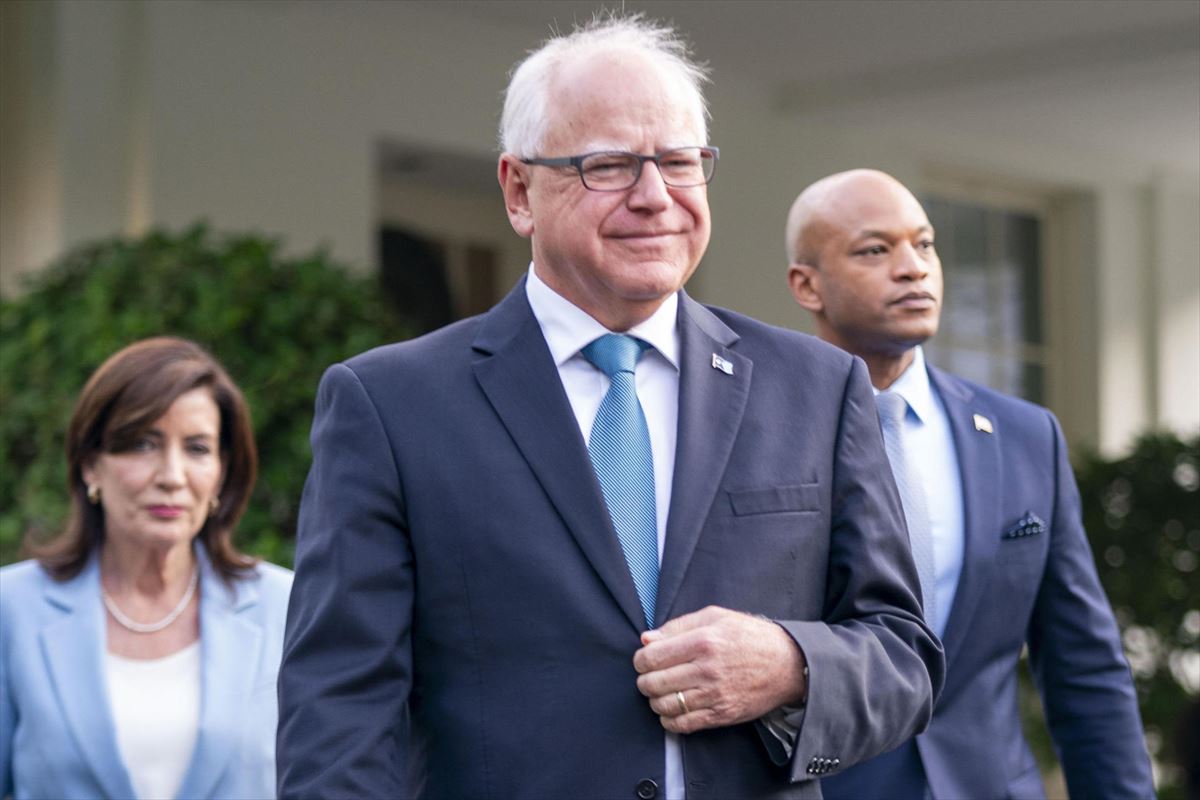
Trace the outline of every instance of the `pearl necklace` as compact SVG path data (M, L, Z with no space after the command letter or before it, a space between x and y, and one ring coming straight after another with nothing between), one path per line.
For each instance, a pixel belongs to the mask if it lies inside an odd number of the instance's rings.
M132 619L122 612L108 593L102 589L102 599L105 606L115 620L123 627L135 633L153 633L164 629L173 623L182 613L191 601L198 583L198 571L194 566L187 589L177 606L162 619L152 623L140 623Z

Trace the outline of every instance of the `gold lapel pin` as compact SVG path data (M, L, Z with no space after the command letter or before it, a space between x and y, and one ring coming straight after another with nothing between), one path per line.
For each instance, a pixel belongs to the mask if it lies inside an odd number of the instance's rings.
M974 425L976 430L991 434L994 432L992 422L986 417L979 414L974 414L973 417Z

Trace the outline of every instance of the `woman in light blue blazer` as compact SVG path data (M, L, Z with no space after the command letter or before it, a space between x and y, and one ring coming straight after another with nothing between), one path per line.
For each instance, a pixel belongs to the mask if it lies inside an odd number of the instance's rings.
M196 344L181 339L157 338L137 342L107 359L86 384L69 424L67 447L72 514L62 535L33 551L38 558L0 569L0 798L261 798L274 797L275 687L292 573L238 553L231 539L256 477L257 457L246 403L222 367Z

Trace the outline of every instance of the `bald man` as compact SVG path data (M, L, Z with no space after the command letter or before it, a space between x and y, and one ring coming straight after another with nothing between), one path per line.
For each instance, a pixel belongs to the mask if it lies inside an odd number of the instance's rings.
M903 500L916 564L929 560L922 586L927 622L944 641L948 676L928 730L898 748L822 781L826 799L913 798L1044 798L1039 769L1019 727L1016 668L1025 645L1072 798L1147 798L1155 794L1135 694L1112 612L1100 585L1080 515L1080 502L1059 424L1050 411L940 371L926 362L920 345L936 333L942 304L942 274L931 224L917 199L893 177L870 169L830 175L799 194L787 222L788 280L795 301L813 315L820 337L864 359L877 394L888 452Z

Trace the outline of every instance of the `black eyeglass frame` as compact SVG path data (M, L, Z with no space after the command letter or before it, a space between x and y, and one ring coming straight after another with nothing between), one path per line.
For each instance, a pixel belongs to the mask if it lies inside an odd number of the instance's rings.
M715 167L719 157L719 148L715 146L689 146L667 150L651 155L644 155L623 151L596 151L574 156L547 158L520 158L522 164L555 167L575 167L583 186L589 191L606 192L626 191L636 185L640 179L645 163L651 161L656 163L665 185L674 188L692 188L709 184L715 174ZM595 188L588 185L582 166L585 159L604 155L629 157L636 159L637 167L632 180L628 185L617 188ZM671 154L694 149L711 155L712 171L702 183L678 184L672 183L662 171L661 159Z

